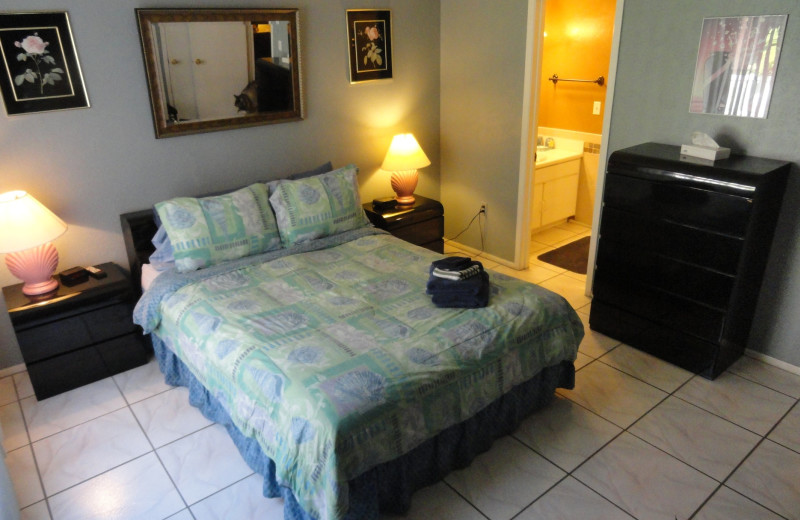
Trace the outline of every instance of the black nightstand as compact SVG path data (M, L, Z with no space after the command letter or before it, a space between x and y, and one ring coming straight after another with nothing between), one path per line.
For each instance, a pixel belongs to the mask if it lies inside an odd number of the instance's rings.
M444 212L442 204L438 201L414 194L415 201L412 205L404 206L398 206L382 213L374 209L371 202L362 205L370 221L377 227L387 231L397 237L409 242L443 254Z
M140 330L132 323L132 311L134 304L134 292L129 278L120 267L112 263L98 265L108 276L98 280L94 279L69 287L62 285L44 298L28 297L21 292L22 284L4 287L3 292L18 341L37 399L41 400L147 363L148 352Z

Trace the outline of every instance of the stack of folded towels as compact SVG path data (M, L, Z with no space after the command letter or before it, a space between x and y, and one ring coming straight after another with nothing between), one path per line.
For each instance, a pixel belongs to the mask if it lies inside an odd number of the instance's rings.
M471 308L485 307L488 303L490 291L490 284L488 275L484 270L481 263L466 257L449 257L440 260L434 261L430 267L430 275L427 285L426 293L432 296L432 302L438 307L448 307Z

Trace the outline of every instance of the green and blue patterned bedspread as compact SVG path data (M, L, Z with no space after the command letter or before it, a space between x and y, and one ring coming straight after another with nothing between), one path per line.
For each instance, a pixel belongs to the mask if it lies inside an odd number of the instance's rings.
M222 404L243 434L254 438L276 465L278 482L293 489L304 510L323 519L341 518L348 508L347 481L378 464L397 458L446 428L467 419L518 384L536 375L544 367L574 360L584 330L578 317L563 298L540 287L490 271L492 290L489 307L481 309L438 309L424 292L430 263L440 256L367 227L287 250L278 251L183 275L169 271L159 276L137 305L135 319L148 332L155 332Z

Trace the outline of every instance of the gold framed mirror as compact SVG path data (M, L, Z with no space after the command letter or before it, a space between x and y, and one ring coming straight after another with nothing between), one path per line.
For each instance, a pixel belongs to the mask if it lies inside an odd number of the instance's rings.
M140 9L136 11L156 136L160 138L300 120L304 117L301 80L298 9Z

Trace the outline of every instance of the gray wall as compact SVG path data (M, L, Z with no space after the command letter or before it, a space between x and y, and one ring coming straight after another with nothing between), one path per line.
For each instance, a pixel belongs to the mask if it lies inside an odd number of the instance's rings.
M521 139L523 112L527 0L505 0L499 3L482 0L441 0L441 146L442 162L441 191L445 212L445 237L452 237L461 231L478 211L482 201L488 204L485 231L485 250L493 255L508 259L514 259ZM470 230L459 237L458 242L478 249L482 246L477 225L473 225Z
M609 151L648 141L681 144L689 141L692 130L704 131L739 153L785 160L795 163L786 194L749 345L751 349L800 367L800 221L800 177L797 165L800 161L798 138L800 126L800 4L795 0L709 0L702 2L691 0L630 0L625 2L613 109L609 139ZM702 18L757 14L789 14L785 37L768 118L758 119L690 114L688 110Z
M274 178L330 160L338 167L351 162L359 166L362 199L391 195L388 175L378 170L394 133L412 131L433 163L422 171L418 193L439 198L439 3L423 0L293 0L287 4L301 8L301 39L307 120L299 122L156 140L153 130L134 7L215 7L225 3L217 0L72 0L68 2L25 0L4 0L2 11L67 10L92 107L87 109L9 117L0 109L0 191L26 189L68 223L70 229L55 242L61 257L59 269L111 261L126 265L118 214L144 208L172 196L196 194L266 178ZM349 8L387 8L392 9L394 80L349 85L345 12ZM23 362L3 304L0 300L0 369ZM285 7L287 2L276 0L237 0L235 7ZM0 286L17 283L2 262L0 270Z

